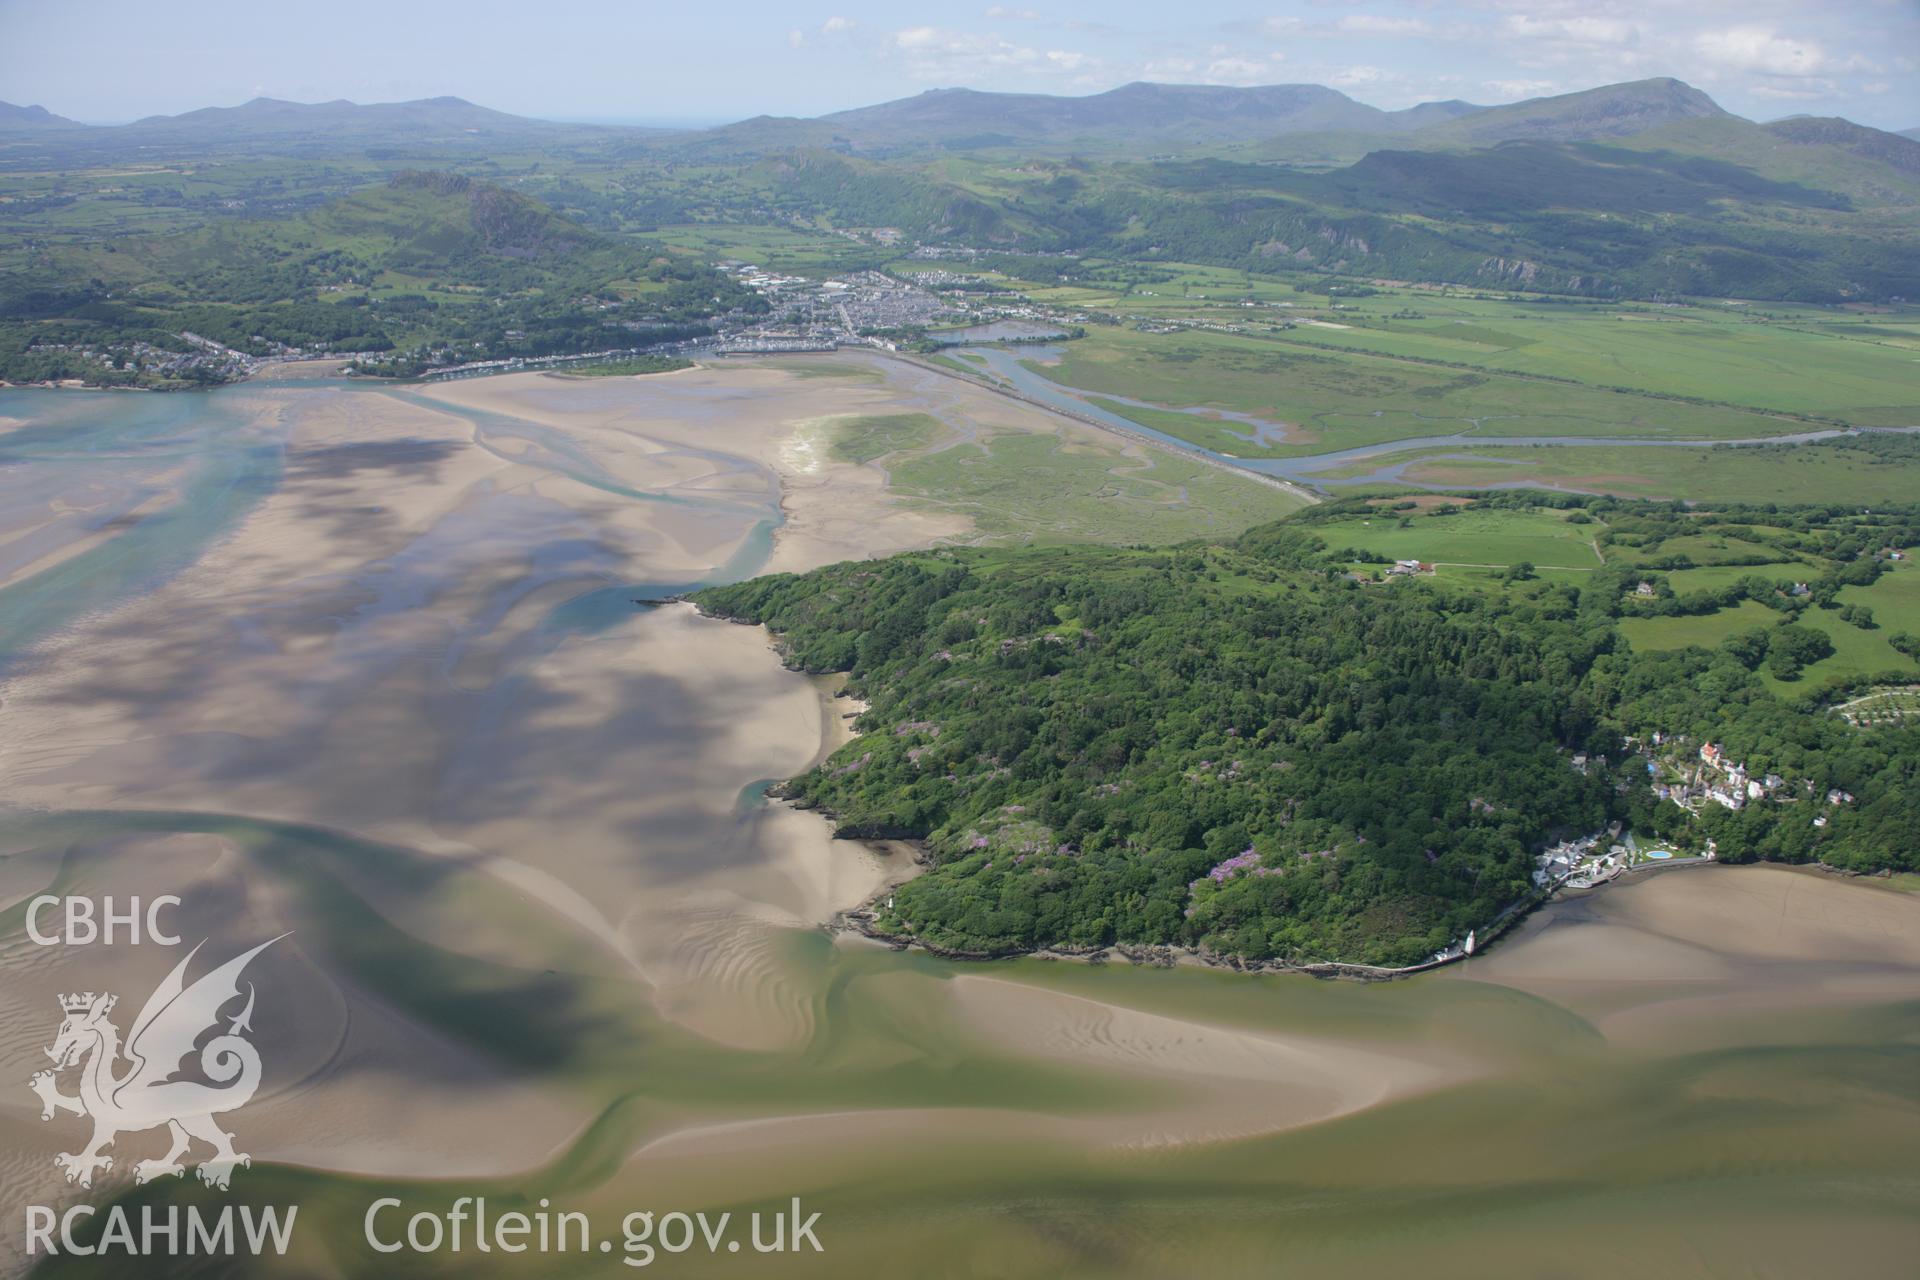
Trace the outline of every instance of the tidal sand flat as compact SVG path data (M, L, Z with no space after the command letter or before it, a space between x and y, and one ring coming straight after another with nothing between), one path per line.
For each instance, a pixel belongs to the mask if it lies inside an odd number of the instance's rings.
M777 456L785 418L769 411L757 447L742 453L625 433L560 432L359 386L263 387L176 400L25 397L53 412L21 428L39 451L3 477L41 502L11 504L21 541L39 541L0 600L0 617L39 623L38 643L10 651L0 762L11 812L89 816L11 833L7 902L15 904L84 867L84 883L224 903L191 921L216 950L295 928L268 966L291 1005L260 1023L277 1047L253 1131L277 1160L364 1173L495 1173L543 1161L592 1115L538 1077L490 1067L463 1038L387 1004L377 977L311 962L312 900L253 857L278 822L374 842L420 873L414 884L377 856L334 865L339 890L409 936L476 961L542 971L557 962L615 972L666 1013L733 1040L787 1042L804 1032L760 955L767 930L812 924L880 887L888 859L830 843L819 819L740 799L754 785L804 768L842 726L815 685L784 670L762 634L698 618L689 608L637 610L634 584L684 584L763 561L776 532L795 564L903 546L864 526L857 493L836 505L859 544L809 541L803 521L782 518ZM14 906L7 1062L25 1076L55 1023L53 949L30 946ZM168 503L203 478L195 466L247 467L256 494L220 527L182 529ZM51 615L46 581L105 549L110 565L154 561L84 606ZM249 829L253 848L213 835L141 834L143 825ZM139 952L109 972L96 965L85 981L139 989ZM198 838L219 875L155 853ZM0 1106L37 1124L37 1102L24 1091ZM8 1187L26 1196L50 1147ZM213 404L204 420L152 410ZM507 918L474 918L490 894ZM868 486L880 525L888 500Z
M793 442L807 421L889 402L894 390L737 366L701 379L585 384L536 376L416 393L347 385L258 385L196 398L22 397L45 414L14 433L34 443L5 477L44 504L37 520L22 501L19 536L45 543L0 600L0 618L37 628L9 657L0 763L10 804L9 901L20 956L48 959L17 937L24 899L83 865L90 885L157 883L214 901L213 882L153 854L193 838L220 850L222 912L199 912L194 924L217 950L293 928L277 972L306 1015L278 1053L257 1111L264 1158L362 1174L485 1174L537 1164L579 1132L593 1111L547 1073L489 1069L466 1029L390 995L370 955L329 955L319 935L371 912L398 948L530 973L579 972L618 984L614 999L732 1048L804 1048L814 1028L816 997L793 987L780 941L907 873L907 853L832 843L821 819L755 800L768 781L799 771L846 733L830 691L782 669L764 634L702 619L684 606L641 611L632 598L760 568L772 555L798 568L967 534L965 518L907 510L886 494L883 473L807 456ZM53 575L101 551L120 571L84 602L46 589ZM238 481L221 520L184 524L173 506L210 475ZM25 1072L45 1028L23 1004L6 1060ZM516 1090L511 1131L474 1122L505 1103ZM298 868L266 852L289 837L308 846ZM132 963L94 980L139 987ZM26 1094L5 1104L10 1120L38 1107ZM84 505L119 521L63 519Z
M683 371L663 378L575 379L536 374L460 381L430 388L425 394L435 402L538 424L561 433L595 463L615 466L641 455L657 466L715 454L736 460L732 466L701 466L669 492L774 496L783 518L762 572L794 571L968 536L973 524L963 516L931 512L899 501L887 493L885 473L837 459L820 423L919 405L922 392L899 381L914 374L910 366L896 366L891 379L874 375L883 363L850 357L845 367L851 376L801 376L773 362L741 362ZM1042 415L1026 415L1032 430L1055 426ZM967 422L966 405L946 410Z
M870 361L850 376L763 363L594 382L525 375L406 390L308 379L178 398L5 393L7 530L39 541L0 595L0 832L0 1080L39 1070L66 989L116 990L135 1007L174 960L171 951L38 948L24 934L24 902L40 891L182 895L177 931L222 956L291 930L257 961L263 1092L229 1123L256 1161L234 1181L238 1200L304 1206L291 1275L376 1274L389 1261L358 1243L365 1204L384 1193L442 1209L461 1195L564 1203L613 1224L627 1211L783 1205L796 1194L821 1213L825 1255L781 1258L781 1274L834 1275L937 1254L958 1274L1127 1276L1321 1274L1807 1275L1844 1249L1855 1274L1895 1274L1920 1245L1909 1207L1920 1114L1908 1046L1920 1039L1920 898L1763 868L1680 870L1548 908L1490 953L1442 974L1382 986L1030 960L967 967L828 936L819 925L911 871L910 851L833 840L823 818L765 800L766 784L804 769L849 732L835 683L786 671L765 632L633 602L725 578L986 535L974 516L903 497L889 461L847 462L819 424L879 414L927 414L966 450L970 433L1106 450L1096 431L893 361ZM0 1092L0 1213L70 1195L51 1165L78 1137L22 1087ZM563 1258L562 1274L627 1274L619 1254ZM507 1259L467 1254L461 1274L518 1273ZM687 1274L738 1274L727 1258L686 1257ZM135 1194L120 1168L92 1196ZM127 1162L158 1153L129 1135ZM171 1181L136 1194L188 1197Z

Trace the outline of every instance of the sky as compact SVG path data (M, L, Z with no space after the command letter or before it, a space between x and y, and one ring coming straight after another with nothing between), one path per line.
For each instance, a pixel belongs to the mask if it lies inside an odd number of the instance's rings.
M99 124L267 97L374 102L453 94L501 110L553 119L709 123L759 114L814 115L947 87L1086 95L1136 80L1225 84L1324 83L1383 109L1450 97L1491 104L1664 74L1691 82L1737 113L1761 120L1802 113L1842 116L1888 129L1920 127L1920 0L1273 0L1266 4L1183 0L1017 0L1010 4L730 0L705 6L642 0L334 0L299 6L262 0L0 0L0 98Z

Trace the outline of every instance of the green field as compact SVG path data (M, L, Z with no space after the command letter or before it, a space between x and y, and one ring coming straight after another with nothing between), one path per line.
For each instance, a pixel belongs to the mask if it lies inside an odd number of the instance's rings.
M1206 535L1229 535L1298 509L1303 504L1291 495L1208 464L1159 450L1043 433L1008 432L985 435L980 441L891 457L887 463L892 488L930 508L966 514L993 541L1168 543Z
M1774 626L1783 619L1780 614L1755 601L1745 600L1733 608L1706 615L1636 618L1623 619L1618 628L1636 650L1666 650L1692 647L1713 648L1729 635L1749 628Z
M807 275L827 274L850 265L864 264L876 256L874 250L827 231L815 232L782 226L766 226L737 223L700 223L664 226L650 233L664 243L708 258L745 260L773 271Z
M1026 432L965 422L961 428L928 413L829 416L802 426L807 445L845 463L874 466L885 472L888 489L916 507L966 516L977 532L969 541L988 543L1103 543L1161 545L1207 536L1230 536L1301 509L1304 503L1292 494L1229 469L1167 449L1149 447L1076 426ZM880 377L864 367L815 363L812 376Z
M1472 369L1452 369L1358 351L1325 349L1296 341L1291 334L1153 333L1103 327L1066 346L1058 364L1029 366L1055 382L1094 393L1125 396L1176 409L1199 407L1236 411L1289 426L1287 443L1263 448L1237 441L1231 449L1246 456L1300 456L1391 440L1471 433L1493 436L1569 436L1765 438L1806 429L1806 422L1737 405L1694 403ZM1118 408L1127 417L1212 447L1221 444L1220 428L1200 417Z
M837 421L831 453L842 461L865 463L902 450L923 447L933 442L944 430L943 423L927 414L893 414L851 417Z
M1700 566L1736 568L1761 556L1772 562L1787 558L1777 545L1751 538L1734 537L1717 531L1706 534L1664 538L1656 548L1644 551L1638 558L1651 559L1684 555ZM1755 533L1762 536L1783 532L1777 529L1764 529L1755 527ZM1632 548L1623 548L1620 554L1626 554Z
M1364 327L1336 330L1315 327L1308 336L1315 344L1472 365L1489 370L1571 380L1578 383L1744 406L1765 411L1837 418L1862 426L1912 424L1920 407L1910 348L1881 340L1880 326L1834 324L1818 327L1790 321L1775 323L1702 307L1538 307L1510 303L1468 310L1451 301L1437 305L1422 301L1411 305L1424 313L1451 311L1415 321L1370 317Z
M1282 456L1291 451L1288 447L1257 444L1253 425L1206 413L1144 407L1091 395L1085 398L1091 405L1156 431L1181 439L1228 457L1261 457ZM1357 435L1350 438L1354 444L1375 442ZM1028 366L1046 372L1044 366Z
M1841 604L1862 605L1871 610L1875 626L1869 631L1842 620L1837 611L1808 607L1793 620L1800 625L1823 631L1833 643L1834 653L1806 667L1798 680L1785 683L1766 676L1769 685L1782 693L1816 685L1836 676L1863 676L1915 668L1915 664L1892 647L1888 637L1900 632L1920 633L1920 570L1911 559L1899 562L1870 587L1844 587L1839 597ZM1742 600L1738 606L1707 615L1624 619L1619 629L1636 649L1676 649L1691 646L1713 648L1729 635L1753 627L1770 628L1785 620L1783 615L1753 600ZM1753 570L1691 570L1668 575L1676 589L1706 585L1690 575L1730 572L1736 577L1755 571L1769 577L1781 577L1777 568L1765 567Z
M1337 557L1364 575L1377 576L1381 559L1417 559L1435 566L1441 577L1484 588L1495 587L1511 565L1531 564L1540 578L1582 587L1612 581L1624 597L1619 632L1636 650L1714 649L1735 632L1772 629L1789 620L1827 635L1832 654L1806 664L1794 680L1779 680L1764 668L1760 674L1770 688L1786 695L1816 689L1834 678L1897 677L1916 666L1890 643L1897 633L1920 634L1920 567L1910 557L1891 562L1872 585L1840 587L1830 609L1812 605L1789 612L1748 597L1713 613L1648 614L1630 598L1639 581L1658 583L1678 597L1726 589L1755 576L1785 588L1796 582L1816 583L1839 566L1808 547L1806 526L1782 517L1784 528L1754 521L1763 511L1650 515L1601 503L1590 512L1535 506L1509 495L1474 506L1472 499L1425 496L1351 499L1306 513L1301 520ZM1692 561L1695 567L1664 568L1675 560Z
M1599 524L1572 525L1561 512L1466 509L1453 514L1397 513L1383 508L1375 514L1316 523L1314 532L1335 549L1350 547L1396 559L1416 559L1442 566L1505 567L1524 562L1543 568L1592 569L1603 563L1591 542Z
M1166 263L1162 279L1098 292L1093 283L1124 265L1090 260L1081 283L1057 288L1013 283L1035 301L1105 312L1122 323L1090 327L1052 363L1031 362L1028 369L1088 396L1100 408L1220 453L1246 457L1304 456L1385 442L1443 435L1762 440L1824 427L1920 425L1920 316L1901 308L1860 316L1817 307L1575 302L1415 288L1381 289L1362 297L1329 298L1269 275ZM1467 486L1526 480L1567 488L1638 495L1804 501L1803 478L1821 494L1891 502L1919 477L1867 471L1863 460L1799 454L1778 458L1592 448L1557 455L1490 445L1464 458L1427 453L1404 478L1422 484ZM1245 414L1284 426L1283 442L1255 444L1247 425L1198 412L1210 409ZM1376 462L1348 471L1347 478L1377 470Z
M1784 585L1806 578L1812 570L1796 562L1756 566L1721 565L1665 571L1663 575L1677 594L1723 588L1750 576L1758 575Z
M1920 491L1920 461L1887 463L1862 453L1818 445L1786 448L1638 448L1631 446L1543 446L1512 448L1479 447L1410 453L1315 475L1322 482L1372 474L1383 464L1412 460L1398 475L1404 482L1441 488L1528 483L1544 488L1651 498L1683 498L1706 501L1887 503L1907 501Z
M1920 567L1909 554L1870 587L1849 587L1842 590L1839 597L1842 604L1857 604L1869 607L1881 632L1905 632L1920 634Z

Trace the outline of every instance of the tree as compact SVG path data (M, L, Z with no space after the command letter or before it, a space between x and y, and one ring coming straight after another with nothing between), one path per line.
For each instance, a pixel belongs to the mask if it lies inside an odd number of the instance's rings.
M1719 647L1721 651L1727 653L1749 670L1757 669L1767 657L1769 650L1769 636L1765 628L1753 627L1734 633L1724 638Z
M1832 641L1824 631L1795 623L1782 623L1769 633L1769 655L1782 655L1797 668L1820 660L1831 655L1833 651Z

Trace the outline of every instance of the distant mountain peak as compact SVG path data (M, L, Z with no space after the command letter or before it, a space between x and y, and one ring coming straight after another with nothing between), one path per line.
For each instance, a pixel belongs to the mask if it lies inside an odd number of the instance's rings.
M21 128L74 128L83 127L77 122L55 114L37 104L22 106L0 101L0 128L16 127Z
M1001 148L1036 151L1169 150L1260 141L1292 134L1326 133L1377 137L1414 134L1439 145L1491 146L1508 140L1581 141L1626 136L1680 121L1729 116L1708 94L1675 77L1656 77L1494 107L1457 100L1428 102L1398 111L1380 110L1325 85L1304 83L1234 86L1137 81L1085 96L987 92L962 88L935 88L910 97L804 120L741 123L726 130L726 142L745 146L824 145L874 152L918 148L968 149Z
M205 136L214 141L230 141L251 136L291 137L306 134L321 136L465 136L503 129L548 131L573 127L521 118L482 107L458 97L445 96L400 102L360 104L343 98L313 103L296 102L262 95L231 107L208 107L171 116L151 116L128 126L146 133Z
M1913 178L1920 178L1920 142L1910 136L1878 130L1840 118L1797 115L1762 126L1768 134L1795 144L1827 146L1842 149L1854 155L1885 164Z
M1432 129L1432 136L1484 146L1512 140L1579 141L1626 136L1687 119L1732 118L1710 96L1686 82L1670 77L1654 77L1488 108Z
M991 146L1066 149L1134 144L1177 146L1195 142L1245 141L1288 132L1335 130L1395 131L1401 127L1394 115L1360 103L1325 85L1289 84L1241 87L1136 81L1103 92L1081 96L990 92L968 89L933 89L910 97L782 125L782 140L808 130L842 139L857 149L916 147ZM751 130L733 125L733 137L749 143Z

